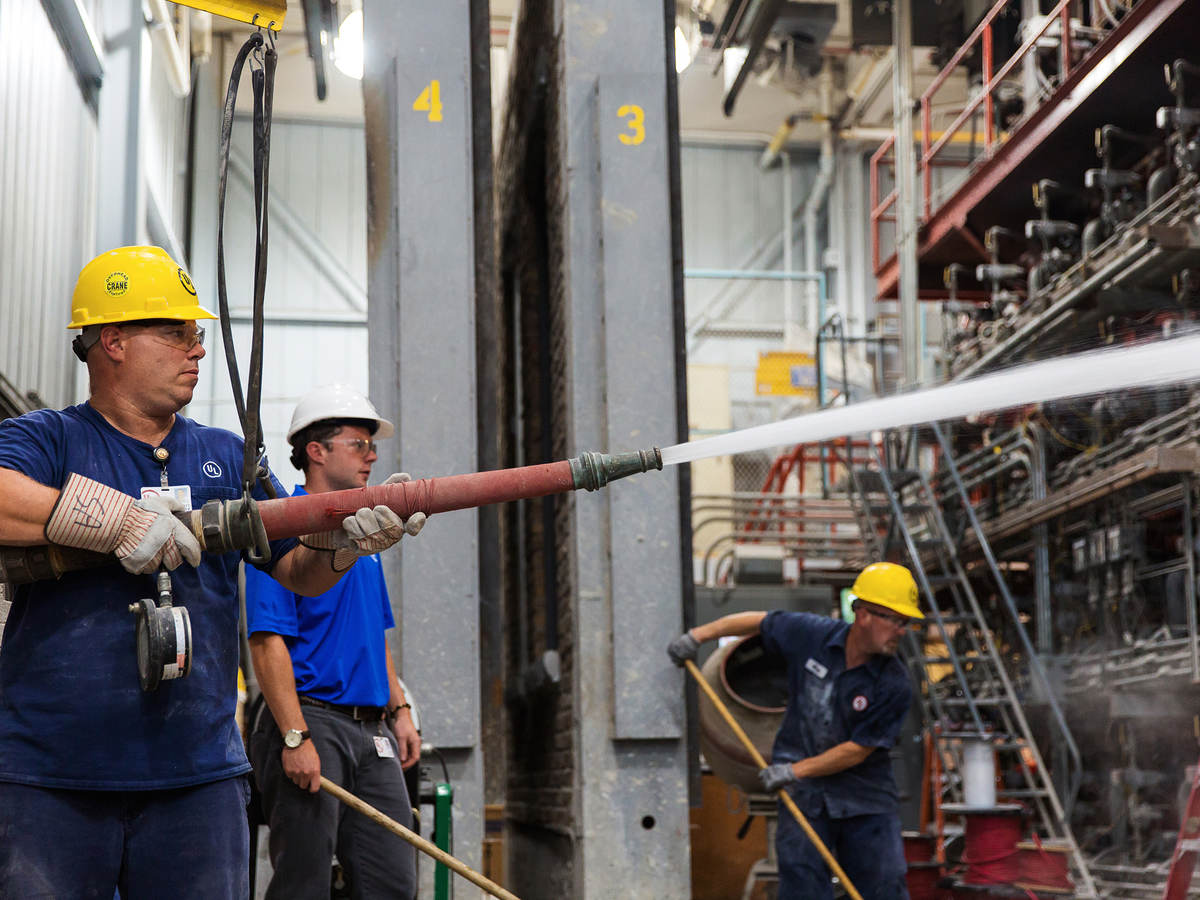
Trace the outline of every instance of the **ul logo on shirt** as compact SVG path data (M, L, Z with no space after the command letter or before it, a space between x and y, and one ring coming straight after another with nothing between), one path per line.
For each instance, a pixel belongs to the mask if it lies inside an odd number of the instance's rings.
M211 460L205 462L202 467L202 470L205 475L210 478L219 478L222 474L222 470L219 464Z
M857 712L861 712L867 709L868 704L868 700L866 696L861 694L854 697L852 701L852 708Z

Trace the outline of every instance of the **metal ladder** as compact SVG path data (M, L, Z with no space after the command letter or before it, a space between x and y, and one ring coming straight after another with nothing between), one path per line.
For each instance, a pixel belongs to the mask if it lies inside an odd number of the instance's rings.
M943 428L935 423L932 428L942 452L943 473L934 481L918 467L891 469L878 445L874 448L877 470L851 472L851 482L868 523L863 536L879 559L895 558L902 547L927 602L935 632L945 645L945 655L929 656L915 633L907 635L905 657L916 683L927 687L916 692L925 722L933 725L938 752L954 760L957 772L963 772L962 739L984 739L991 742L1004 769L1021 772L1021 787L997 789L998 802L1022 802L1032 809L1040 832L1067 845L1077 897L1097 897L1092 876L1070 829L1068 812L1082 777L1081 756L1037 654L1020 619L1017 606L975 512ZM986 613L957 550L959 538L947 522L947 512L961 517L961 530L973 528L987 564L989 581L1002 601L1000 612ZM1054 787L1022 706L1017 682L1047 708L1060 763L1061 797ZM963 802L960 779L947 778L945 784L932 786L939 802ZM996 644L1005 635L1026 671L1017 673ZM936 682L928 682L928 666L949 665L949 671Z

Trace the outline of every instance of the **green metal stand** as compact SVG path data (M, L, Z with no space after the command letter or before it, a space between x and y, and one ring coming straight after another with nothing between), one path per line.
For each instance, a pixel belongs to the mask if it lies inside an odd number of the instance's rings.
M447 853L452 853L452 813L453 789L450 784L438 783L434 788L433 840L436 846ZM434 882L434 900L451 900L451 871L441 863L437 863L435 867Z

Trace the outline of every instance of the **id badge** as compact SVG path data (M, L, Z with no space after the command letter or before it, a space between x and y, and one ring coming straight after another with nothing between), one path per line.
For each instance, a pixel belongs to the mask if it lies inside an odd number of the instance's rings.
M156 495L175 499L180 505L182 511L192 511L192 501L190 485L160 487L146 486L141 488L141 498Z
M373 736L378 758L395 758L395 755L392 744L386 736Z

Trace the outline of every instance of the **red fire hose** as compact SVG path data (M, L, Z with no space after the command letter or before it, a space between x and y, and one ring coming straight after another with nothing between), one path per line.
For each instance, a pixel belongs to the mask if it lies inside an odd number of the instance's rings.
M272 540L332 530L341 527L342 520L362 507L387 506L404 520L419 511L428 515L517 499L533 498L575 490L575 484L569 460L542 465L418 480L408 482L261 501L257 505L267 534Z
M596 490L614 480L652 469L663 469L659 449L618 454L584 453L577 457L553 463L300 496L261 501L255 504L267 539L273 540L335 530L341 526L343 519L363 507L387 506L404 519L419 511L426 515L577 490ZM65 572L113 563L113 556L51 545L32 547L0 548L0 583L19 584L59 577ZM246 504L240 501L209 501L202 509L177 514L195 532L205 551L218 553L254 547L254 517L246 514Z

